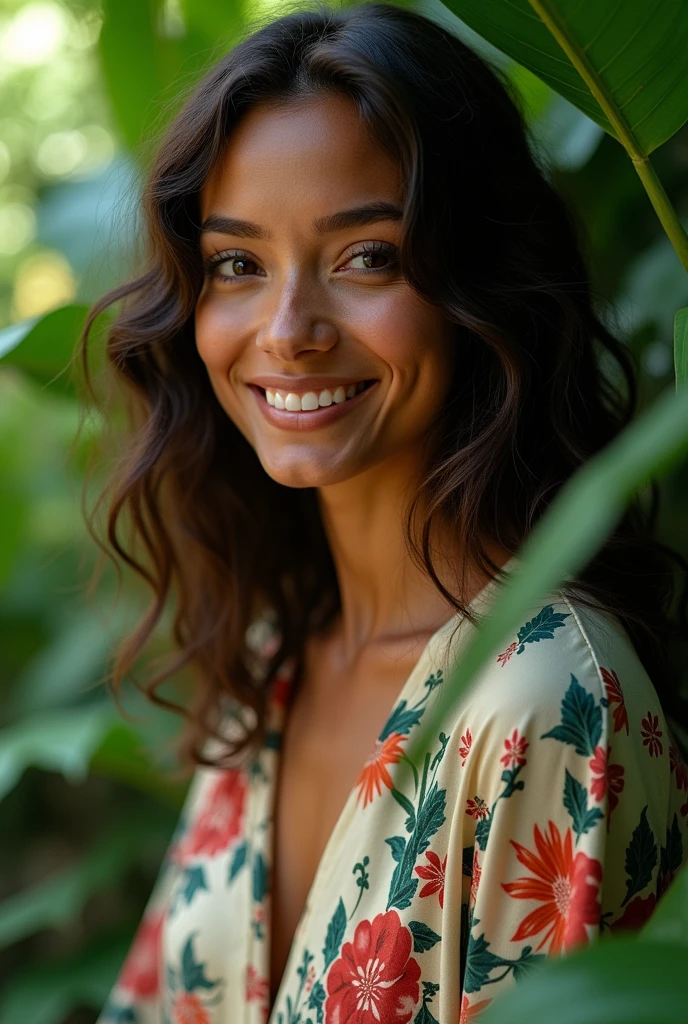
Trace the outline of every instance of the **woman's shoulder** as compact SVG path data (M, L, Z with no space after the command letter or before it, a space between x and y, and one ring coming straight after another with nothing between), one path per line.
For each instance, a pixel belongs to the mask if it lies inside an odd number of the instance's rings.
M593 729L593 736L607 732L606 721L609 716L632 715L640 720L649 713L662 714L656 690L620 620L611 612L589 606L556 590L550 592L528 609L512 637L507 639L483 667L469 698L473 712L494 722L525 718L559 722L561 729Z

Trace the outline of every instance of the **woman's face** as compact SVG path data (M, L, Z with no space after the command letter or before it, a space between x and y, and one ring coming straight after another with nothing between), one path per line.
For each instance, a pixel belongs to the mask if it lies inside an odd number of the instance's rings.
M400 172L396 164L368 134L353 103L341 95L324 95L296 102L254 108L242 118L233 132L223 161L201 192L202 253L208 269L195 314L196 344L219 402L256 452L266 472L280 484L297 487L321 487L348 479L420 444L450 387L454 355L453 330L440 309L422 300L401 275L397 263L401 224Z

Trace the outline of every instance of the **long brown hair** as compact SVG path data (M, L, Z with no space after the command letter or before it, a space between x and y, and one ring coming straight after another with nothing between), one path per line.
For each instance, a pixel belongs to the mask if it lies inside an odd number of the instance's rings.
M231 140L231 131L245 112L263 101L333 90L350 97L378 141L399 161L406 189L400 266L412 288L445 310L462 348L454 385L427 439L427 473L408 511L408 551L457 611L473 618L459 595L444 589L432 565L430 537L436 523L450 524L458 551L488 579L499 574L485 547L493 541L515 553L567 479L631 420L637 403L634 369L626 347L612 335L593 308L580 228L552 185L535 151L510 82L446 29L409 10L372 2L336 12L320 4L264 24L221 58L189 96L160 143L143 191L142 210L147 253L139 274L94 304L81 343L86 372L89 330L98 313L121 301L106 341L109 370L127 401L129 427L123 455L94 512L107 510L106 549L144 579L154 594L148 614L118 649L112 675L117 686L131 672L167 609L172 609L173 658L140 685L152 701L175 709L188 720L181 748L191 762L223 764L201 750L206 736L215 735L228 700L255 712L231 754L254 751L265 741L266 692L277 668L292 655L300 672L306 637L331 622L341 608L337 579L317 505L317 490L284 487L266 474L251 446L220 407L195 347L193 313L204 278L199 243L199 192ZM670 671L669 644L685 621L685 597L676 603L675 554L653 538L658 492L654 486L648 503L634 502L608 542L564 593L616 615L626 629L668 712L678 699ZM247 636L261 616L272 620L278 643L259 667ZM183 668L194 670L194 697L180 704L162 697L158 688Z

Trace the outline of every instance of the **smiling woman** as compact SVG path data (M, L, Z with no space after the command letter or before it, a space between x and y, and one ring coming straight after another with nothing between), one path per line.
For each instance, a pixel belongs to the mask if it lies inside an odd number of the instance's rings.
M133 667L169 605L173 608L174 657L143 685L150 698L183 666L194 668L196 685L188 705L176 707L189 723L183 750L196 769L180 824L139 931L100 1021L293 1024L474 1022L497 995L539 960L645 920L685 860L688 772L665 715L678 707L670 667L672 556L652 539L652 515L636 504L582 575L540 600L505 650L497 652L414 762L406 754L425 714L519 556L518 550L565 481L627 423L634 406L634 377L623 347L595 315L571 217L533 159L518 109L499 75L444 29L407 10L375 3L335 12L323 7L281 17L242 41L207 74L163 139L143 195L149 260L138 276L96 304L89 318L122 299L107 342L111 371L130 403L125 452L106 494L109 546L154 590L151 612L117 653L115 683ZM599 354L616 361L625 390L601 373ZM119 536L125 519L134 528L129 542Z

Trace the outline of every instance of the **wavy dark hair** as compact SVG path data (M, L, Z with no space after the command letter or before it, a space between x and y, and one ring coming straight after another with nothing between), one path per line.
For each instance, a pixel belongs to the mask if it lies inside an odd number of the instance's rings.
M126 396L130 422L123 455L90 520L106 510L105 549L144 579L154 594L148 613L117 650L111 675L116 688L133 670L168 608L172 610L173 656L139 685L153 702L175 709L187 719L181 749L192 763L225 765L227 755L209 757L203 740L217 735L228 701L254 712L228 753L232 758L258 749L265 739L266 693L279 665L294 656L299 677L307 635L328 625L341 609L338 583L313 488L289 488L268 477L253 449L219 405L194 344L194 310L204 279L199 243L199 191L231 142L231 131L245 112L259 103L335 91L351 99L375 138L400 164L405 193L400 259L403 274L420 295L443 308L463 348L453 387L427 439L427 473L408 510L408 551L454 608L474 621L474 612L442 585L432 564L430 538L435 524L449 524L457 549L486 580L501 576L486 550L492 541L515 553L568 478L632 420L637 402L634 365L627 350L594 311L581 227L551 184L509 80L444 27L408 9L370 2L340 11L318 4L262 25L222 56L190 94L160 142L141 196L147 255L138 276L101 298L90 311L81 346L88 380L88 334L97 315L121 300L107 337L108 370ZM656 486L632 504L601 551L562 591L578 601L611 612L622 622L668 713L685 722L668 654L671 641L685 635L685 594L679 594L676 554L653 538L658 499ZM257 669L248 628L262 617L272 618L278 644ZM161 696L158 688L182 669L193 670L192 696L180 703Z

